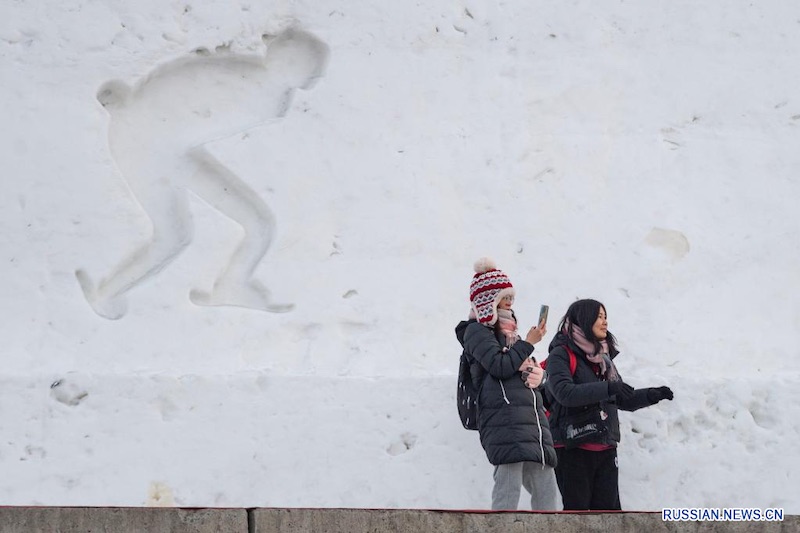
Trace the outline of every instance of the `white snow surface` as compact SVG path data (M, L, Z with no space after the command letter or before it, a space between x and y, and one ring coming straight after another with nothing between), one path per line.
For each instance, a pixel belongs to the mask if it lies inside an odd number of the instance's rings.
M670 385L676 399L621 417L620 482L624 510L657 510L663 507L777 507L800 514L800 368L800 226L796 217L800 186L800 6L790 0L706 2L543 1L533 0L431 2L66 0L0 2L0 251L0 337L0 505L47 505L488 508L493 474L475 433L461 429L454 401L459 348L453 329L466 316L473 261L488 255L511 277L517 291L515 310L525 331L543 303L551 305L549 332L535 352L542 357L569 302L590 296L606 304L611 331L621 340L620 373L636 387ZM249 237L260 243L235 257L237 244Z

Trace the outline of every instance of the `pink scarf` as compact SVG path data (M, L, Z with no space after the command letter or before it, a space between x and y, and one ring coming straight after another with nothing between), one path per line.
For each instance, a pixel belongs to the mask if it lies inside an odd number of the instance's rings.
M617 371L615 366L608 353L608 345L606 339L600 340L601 349L600 353L595 353L595 346L586 337L582 329L576 325L572 325L572 334L571 338L575 343L586 355L587 359L601 367L601 374L605 376L607 381L620 381L621 379ZM568 320L564 328L563 333L568 335L570 324Z
M517 323L513 316L512 312L510 310L498 309L497 312L498 318L497 325L506 338L506 346L510 347L519 340L521 339L517 329Z

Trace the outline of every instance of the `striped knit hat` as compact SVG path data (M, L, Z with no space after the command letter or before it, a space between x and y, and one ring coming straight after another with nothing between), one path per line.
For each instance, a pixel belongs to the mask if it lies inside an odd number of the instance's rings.
M497 269L495 264L491 259L483 257L477 261L474 266L475 274L470 285L470 299L472 311L479 322L488 326L494 325L497 320L497 305L503 297L509 295L513 296L515 292L508 276L503 272Z

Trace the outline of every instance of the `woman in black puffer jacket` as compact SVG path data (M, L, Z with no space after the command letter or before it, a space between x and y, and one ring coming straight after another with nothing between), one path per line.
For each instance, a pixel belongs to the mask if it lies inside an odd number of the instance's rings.
M544 324L530 329L523 341L517 333L516 320L511 310L514 294L510 279L489 260L477 261L470 293L471 307L470 320L463 321L456 327L456 334L471 362L471 375L478 391L478 427L481 443L491 464L495 465L492 509L517 509L522 485L531 493L531 509L536 510L556 510L558 496L554 473L556 456L539 386L543 386L546 374L534 360L529 359L534 349L533 345L541 340L545 333Z
M618 485L618 463L616 447L620 440L618 409L632 411L652 405L663 399L673 400L673 392L667 387L636 389L623 382L614 362L618 353L615 337L608 331L605 307L598 301L587 299L573 302L559 325L559 331L551 343L547 364L548 379L545 393L550 403L550 425L558 457L556 475L565 510L621 510Z

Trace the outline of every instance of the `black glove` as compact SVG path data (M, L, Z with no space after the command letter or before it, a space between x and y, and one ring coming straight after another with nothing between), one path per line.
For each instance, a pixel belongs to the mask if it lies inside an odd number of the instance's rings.
M613 381L608 383L608 392L610 396L617 396L618 399L622 400L626 400L632 398L634 394L635 389L631 386L621 381Z
M650 403L653 404L665 399L669 400L673 400L673 392L669 387L663 386L662 387L652 388L647 388L647 398Z

